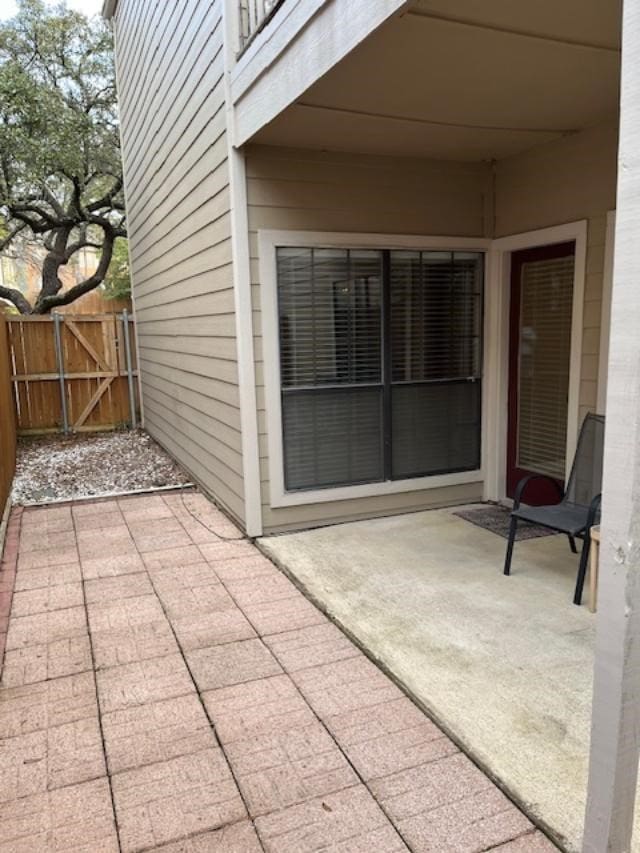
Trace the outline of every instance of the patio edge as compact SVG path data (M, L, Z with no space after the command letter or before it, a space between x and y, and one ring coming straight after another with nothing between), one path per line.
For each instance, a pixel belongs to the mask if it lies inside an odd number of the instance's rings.
M12 504L9 497L6 504L0 526L0 679L3 671L4 657L16 574L20 533L21 519L23 508Z
M506 797L524 813L534 826L544 834L563 853L577 853L567 846L567 840L561 836L548 824L538 816L531 813L530 805L526 803L505 784L485 762L478 758L469 744L443 720L436 710L418 696L414 692L383 660L376 656L346 624L328 608L326 604L313 592L271 551L267 540L275 537L260 537L253 541L254 546L279 569L305 596L312 603L355 644L365 656L370 660L450 739L502 792Z
M173 491L191 491L198 488L197 483L189 482L184 484L171 485L129 490L108 492L92 495L83 495L57 498L41 501L26 502L15 505L20 507L31 508L54 506L58 506L70 503L75 503L80 502L85 503L105 501L116 498L168 492ZM0 532L0 546L2 543L1 530Z

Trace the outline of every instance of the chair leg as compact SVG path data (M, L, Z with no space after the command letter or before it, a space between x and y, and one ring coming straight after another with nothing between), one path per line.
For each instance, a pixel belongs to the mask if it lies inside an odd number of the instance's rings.
M512 516L510 524L509 535L504 567L504 575L510 575L510 571L513 551L513 547L517 530L518 519Z
M568 537L570 546L572 553L577 554L577 549L575 541L575 539L573 536L569 535Z
M590 547L590 537L587 533L584 540L579 565L573 602L577 605L581 605L583 588L585 580L589 557Z

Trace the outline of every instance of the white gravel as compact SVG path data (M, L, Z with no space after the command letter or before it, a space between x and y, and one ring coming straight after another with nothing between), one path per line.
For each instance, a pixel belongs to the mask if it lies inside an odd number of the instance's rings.
M93 496L173 485L180 486L189 482L189 477L167 453L143 430L67 436L51 436L21 439L19 443L16 473L12 491L12 501L18 504Z

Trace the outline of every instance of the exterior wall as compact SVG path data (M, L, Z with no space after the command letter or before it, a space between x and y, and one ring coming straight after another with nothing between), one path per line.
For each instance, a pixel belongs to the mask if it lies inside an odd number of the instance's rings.
M588 411L596 411L607 211L615 209L617 158L617 125L613 123L593 128L498 162L496 168L496 238L585 218L588 222L586 271L579 412L580 423Z
M137 321L145 422L146 429L239 521L244 519L244 502L231 240L229 173L225 99L222 0L194 0L173 4L119 0L116 16L117 59L135 313Z
M483 164L460 164L282 149L264 146L254 146L247 149L247 180L258 407L263 521L265 532L326 524L481 499L482 483L276 509L270 508L266 410L262 348L261 300L257 233L259 229L279 229L439 236L488 237L494 220L491 202L491 176L489 167Z
M225 82L222 0L189 0L184 4L146 4L133 0L120 0L115 18L134 297L138 327L146 428L242 523L245 506L233 266L229 148L226 120L231 102L240 99L238 86L248 73L250 49ZM616 128L612 122L496 163L459 163L248 145L246 151L251 291L259 429L261 500L266 532L419 509L482 497L482 483L276 509L270 507L258 244L259 229L353 232L456 237L499 237L584 218L588 219L588 248L579 415L596 406L606 215L615 206ZM235 273L246 283L244 268L236 262ZM247 229L235 227L234 239L244 238ZM236 199L232 213L245 209ZM381 3L387 14L394 3ZM245 184L234 178L234 191ZM253 81L245 88L255 94Z

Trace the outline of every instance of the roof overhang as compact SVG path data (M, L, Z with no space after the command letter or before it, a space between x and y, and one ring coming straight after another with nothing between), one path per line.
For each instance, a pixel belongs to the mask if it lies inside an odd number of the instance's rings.
M534 4L516 4L500 0L413 0L404 11L390 17L338 60L288 106L255 130L250 122L265 113L264 104L270 103L269 86L273 68L251 87L236 105L237 145L247 140L278 146L427 159L465 161L500 160L588 128L616 122L619 106L620 47L619 42L620 12L618 0L564 0L560 17L555 0L539 0ZM299 61L311 65L310 51Z

